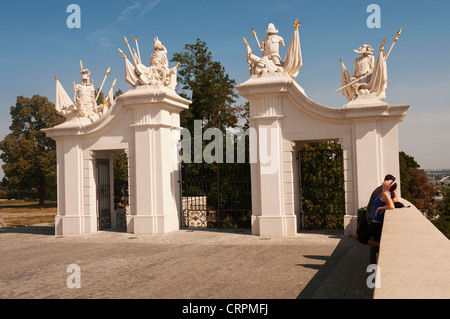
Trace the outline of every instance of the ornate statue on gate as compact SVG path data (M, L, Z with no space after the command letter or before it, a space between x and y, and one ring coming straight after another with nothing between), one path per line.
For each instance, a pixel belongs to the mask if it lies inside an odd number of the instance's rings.
M354 75L350 76L342 60L340 60L342 69L342 87L335 92L343 91L342 93L349 101L353 101L360 97L381 99L386 98L385 91L387 87L387 66L386 62L394 45L398 40L401 33L401 28L395 37L390 49L387 54L383 52L386 38L383 41L376 61L375 63L373 53L374 49L369 45L365 44L353 52L362 55L354 61Z
M263 55L261 59L258 64L261 68L261 72L266 65L269 69L271 65L275 67L270 68L274 71L282 72L283 70L282 65L282 61L279 53L279 49L280 45L284 47L285 46L284 39L280 36L276 35L278 32L273 23L268 24L268 30L266 30L267 37L263 39L260 45L260 48ZM253 33L255 31L252 29Z
M107 97L101 104L97 105L97 101L106 79L110 72L110 68L107 70L101 86L97 94L95 92L94 85L90 81L90 72L88 69L84 69L81 61L80 60L81 76L82 81L79 85L73 84L74 90L74 99L72 101L64 89L56 76L55 75L56 85L56 100L55 107L58 114L65 116L69 120L74 118L81 119L87 119L94 123L99 117L105 113L110 105L114 103L113 90L115 79Z
M138 45L137 38L133 37L136 44L136 49L131 49L131 48L125 36L124 38L129 50L134 63L131 63L123 52L124 51L118 49L125 61L125 79L130 85L135 86L145 85L156 86L161 86L175 89L177 83L176 79L177 75L177 71L178 64L170 70L167 57L167 51L165 47L157 37L155 37L153 47L154 51L151 56L151 60L150 67L147 67L142 63Z
M75 105L77 109L77 117L86 117L94 121L99 117L97 113L97 106L95 90L93 86L89 81L90 70L86 69L82 69L81 72L82 83L75 86L74 93L74 99Z
M302 60L300 42L298 28L300 25L298 18L294 24L294 33L284 61L281 58L279 51L280 45L284 47L285 46L284 39L280 36L277 35L278 31L273 23L270 23L266 31L267 37L265 37L260 44L254 28L252 28L253 35L257 42L262 55L261 58L253 53L246 39L244 37L244 41L247 47L247 60L249 67L250 75L254 75L266 73L274 73L287 72L293 79L297 76L298 72L302 65Z

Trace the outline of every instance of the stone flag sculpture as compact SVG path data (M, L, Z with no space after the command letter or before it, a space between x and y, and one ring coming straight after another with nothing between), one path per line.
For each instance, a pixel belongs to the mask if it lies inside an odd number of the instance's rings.
M384 53L384 48L386 37L383 41L376 61L374 64L373 48L369 45L365 44L356 50L354 52L362 55L354 61L354 75L350 77L350 75L341 59L340 59L342 71L342 87L335 92L343 91L342 93L349 101L353 101L359 98L372 98L381 99L386 98L385 91L387 87L387 60L394 45L398 40L401 30L400 28L388 53Z
M73 101L71 99L66 92L56 76L55 75L56 85L56 98L55 107L58 114L63 115L67 117L74 117L76 113L76 108Z
M244 41L247 47L247 63L248 61L250 75L254 75L268 73L287 72L293 79L297 76L302 64L302 58L299 34L298 28L300 25L298 18L294 24L294 33L285 58L283 62L280 56L279 49L280 45L285 47L284 39L280 36L277 35L278 31L273 23L270 23L266 31L267 37L260 42L253 28L252 30L261 52L262 56L261 58L253 53L246 39L244 37Z

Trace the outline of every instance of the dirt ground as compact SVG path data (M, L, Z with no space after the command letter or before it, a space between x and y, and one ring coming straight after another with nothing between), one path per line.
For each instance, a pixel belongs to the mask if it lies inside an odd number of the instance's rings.
M2 199L0 202L0 228L5 227L13 227L38 224L41 223L53 223L57 212L56 203L47 204L43 207L39 207L36 202L32 202L12 200L6 200Z

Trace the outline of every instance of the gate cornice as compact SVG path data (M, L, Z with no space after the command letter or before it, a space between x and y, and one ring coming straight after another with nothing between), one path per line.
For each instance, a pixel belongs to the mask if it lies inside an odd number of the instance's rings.
M391 118L399 122L403 120L409 107L407 104L399 105L390 105L383 101L374 99L363 101L364 104L355 105L349 104L341 108L328 107L315 102L308 97L302 87L286 73L276 73L253 76L247 81L236 87L241 95L247 99L252 101L276 97L281 98L286 97L299 109L319 120L341 124L347 124L356 121L360 122L369 120L372 121L377 118ZM279 115L283 115L282 110Z
M192 102L181 97L173 90L168 88L149 86L140 86L131 89L120 96L116 98L115 102L111 108L98 120L92 123L87 118L74 118L55 127L41 130L49 137L53 138L73 136L82 136L94 134L104 130L113 125L115 121L124 117L125 113L129 111L134 112L138 109L144 109L149 110L155 108L163 108L169 111L178 113L185 109L187 109ZM168 125L177 129L179 125ZM167 124L162 123L161 125L167 126Z

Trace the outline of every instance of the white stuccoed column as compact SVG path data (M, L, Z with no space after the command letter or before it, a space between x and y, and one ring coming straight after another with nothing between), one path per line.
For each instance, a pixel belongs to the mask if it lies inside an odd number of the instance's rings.
M132 181L130 191L134 196L134 202L131 208L131 214L127 216L128 232L146 234L153 234L164 233L179 229L179 213L177 208L179 204L178 173L176 159L173 153L176 149L179 135L180 125L179 113L188 106L191 102L181 98L172 90L142 86L127 92L124 96L124 107L133 112L133 123L130 127L134 130L134 154L129 157L135 159L130 172Z
M384 178L387 174L393 174L400 182L399 161L398 130L398 123L402 121L410 105L391 106L379 100L375 100L370 104L360 98L348 104L343 108L346 113L346 117L352 120L352 144L351 161L344 161L344 170L350 165L352 165L353 172L351 177L355 194L355 199L353 204L348 211L354 212L354 215L349 214L345 215L346 235L352 236L356 236L357 210L362 207L366 207L374 189L381 185ZM350 149L347 150L345 144L344 149L350 156Z
M280 76L276 74L271 74L265 77L252 78L238 87L239 93L250 101L250 127L256 134L255 138L250 138L250 143L257 143L257 158L252 160L251 167L252 193L252 233L256 235L273 237L282 236L294 236L296 232L296 216L292 214L286 214L284 199L285 193L284 189L283 158L283 139L281 125L283 117L281 112L282 102L282 95L284 94L286 81L291 81L290 77Z
M55 219L55 235L63 235L80 234L84 232L83 221L82 214L83 216L83 183L82 150L79 145L79 138L68 138L66 139L57 141L57 165L58 187L58 213Z

